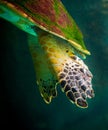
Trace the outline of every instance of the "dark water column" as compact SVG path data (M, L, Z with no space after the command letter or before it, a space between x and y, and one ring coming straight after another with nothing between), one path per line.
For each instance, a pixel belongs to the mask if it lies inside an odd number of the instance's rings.
M88 65L94 76L93 81L93 87L95 91L95 98L88 101L90 106L86 109L79 109L74 105L70 103L58 88L58 96L50 105L46 105L41 97L39 93L38 88L35 83L35 75L32 61L27 44L27 34L21 31L9 23L1 19L0 20L0 51L1 55L0 60L1 68L0 72L1 76L1 103L0 107L1 113L1 123L3 127L8 126L8 128L14 128L34 130L36 129L39 130L80 130L92 130L96 129L101 130L108 130L108 100L107 102L108 96L108 25L107 27L108 21L108 4L107 0L62 0L66 7L77 23L82 31L87 48L90 50L92 55L87 57L85 61L87 65Z

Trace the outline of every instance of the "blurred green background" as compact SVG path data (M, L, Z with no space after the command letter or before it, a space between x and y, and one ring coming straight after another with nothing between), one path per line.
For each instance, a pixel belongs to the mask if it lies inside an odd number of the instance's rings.
M84 39L87 47L90 51L92 55L87 57L85 62L89 67L94 76L93 81L93 86L95 93L95 98L88 100L90 106L86 109L81 109L70 103L65 96L58 87L58 96L54 99L50 105L45 104L43 100L40 95L38 88L35 82L35 74L33 65L31 57L27 43L27 34L6 21L0 18L0 42L1 62L0 60L1 68L1 91L0 89L1 95L0 111L1 116L0 117L2 121L0 123L4 130L6 126L9 128L13 129L44 130L96 130L108 130L108 24L108 0L62 0L62 1L69 12L75 20L84 35Z

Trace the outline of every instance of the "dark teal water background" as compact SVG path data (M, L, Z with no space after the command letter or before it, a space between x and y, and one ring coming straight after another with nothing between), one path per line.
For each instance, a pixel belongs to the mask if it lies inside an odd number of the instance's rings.
M95 98L87 101L89 102L89 107L86 109L81 109L70 103L65 96L58 87L58 97L54 99L50 105L46 105L40 95L38 88L35 83L35 74L32 61L27 43L27 37L26 33L20 30L4 20L0 19L0 47L1 57L0 61L1 67L1 74L2 78L0 88L1 86L1 104L0 102L1 115L0 117L2 121L0 123L2 124L0 127L3 126L3 130L6 126L9 128L23 130L27 129L28 130L108 130L108 24L108 0L62 0L64 4L69 12L73 17L83 33L85 42L87 47L90 51L92 55L87 57L85 61L87 65L88 65L94 76L93 81L93 86L95 93Z

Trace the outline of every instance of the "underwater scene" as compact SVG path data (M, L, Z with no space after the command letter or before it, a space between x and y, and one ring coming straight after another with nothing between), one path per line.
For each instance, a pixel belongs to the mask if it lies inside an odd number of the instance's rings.
M11 17L3 16L7 18L8 21L2 18L2 9L0 5L0 32L1 71L1 120L0 124L3 129L8 128L12 129L35 130L108 130L108 73L108 8L108 0L61 0L66 9L70 15L74 20L76 24L73 24L75 31L71 30L71 25L67 30L62 23L69 22L70 18L65 21L65 19L59 21L62 27L63 25L65 30L57 30L62 28L58 26L52 27L55 29L55 33L51 30L47 38L42 36L47 36L43 32L44 28L40 26L36 28L36 34L33 30L35 29L28 30L16 27L17 26L11 23L19 17ZM55 71L59 75L63 66L61 64L57 67L53 66L53 70L51 65L59 62L63 64L65 60L69 61L68 56L66 57L63 55L66 50L69 54L68 54L72 59L72 68L75 62L79 67L81 65L84 69L81 74L82 78L85 78L89 83L89 88L88 85L82 93L83 87L80 91L78 87L77 94L84 94L79 101L77 97L72 97L73 92L75 94L73 88L69 96L68 90L70 93L70 85L66 88L64 84L67 84L60 79L56 80ZM31 43L38 43L38 34L39 36L41 45L46 51L50 44L46 43L49 37L49 41L53 40L54 45L50 49L52 53L46 58L43 51L37 48L41 48L36 44L31 47ZM54 73L53 82L47 82L53 86L49 89L47 85L44 89L40 76L45 79L52 76ZM65 59L64 61L58 59L51 58L52 62L47 66L47 61L49 57L57 55L55 54L57 53ZM75 42L71 42L71 38L65 34L69 33L73 32L73 38L76 38ZM68 43L63 41L69 41L75 49L72 49L72 53L70 53L71 47L66 44ZM13 2L13 6L17 0L0 0L0 4L4 1ZM82 33L84 42L83 44L81 33L77 30L76 23ZM59 13L62 14L63 13L62 6L58 6L54 5L56 9L60 7L61 12ZM34 23L27 20L27 24L34 27ZM35 59L32 58L38 55L39 61L35 62ZM55 85L58 80L60 81L60 85L58 85L55 89ZM81 42L81 46L76 45L79 40ZM49 45L45 46L41 43L43 39L44 43ZM82 74L84 70L89 75ZM47 15L47 9L43 8L44 11ZM24 8L21 4L21 0L19 0L18 3ZM47 26L50 28L51 23L49 22ZM58 48L61 47L62 51L60 53ZM43 18L38 16L36 20ZM59 5L60 0L52 0L57 1ZM57 35L54 37L56 31L58 31ZM62 39L63 44L62 46L60 38ZM40 70L44 70L46 75ZM61 77L63 78L64 71ZM34 11L31 7L32 13ZM46 22L47 18L43 20ZM29 18L23 15L23 17ZM30 31L30 34L26 33ZM60 86L62 86L62 92ZM22 0L24 2L27 0ZM68 14L66 14L67 19ZM33 54L31 57L31 52ZM66 73L68 72L64 69ZM67 99L69 98L71 102Z

